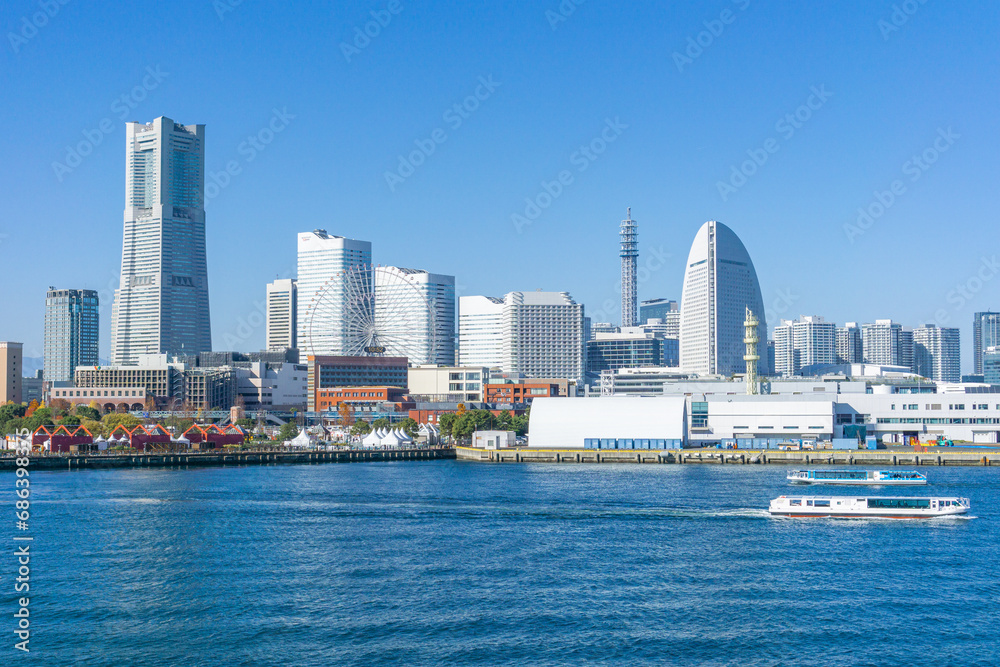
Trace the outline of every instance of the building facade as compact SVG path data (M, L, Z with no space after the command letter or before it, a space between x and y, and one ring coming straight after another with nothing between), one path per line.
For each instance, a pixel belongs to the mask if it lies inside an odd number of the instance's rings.
M406 387L408 365L405 357L310 355L308 359L307 402L307 410L311 412L316 410L323 392L342 387L365 386L383 386Z
M731 374L745 372L744 322L747 307L756 315L762 332L768 331L761 293L753 263L744 245L733 231L721 223L709 221L700 228L694 239L685 268L680 319L680 365L682 369L701 374ZM767 360L762 358L759 371L762 376L771 373Z
M836 363L836 327L834 323L827 322L820 316L805 316L795 321L783 320L775 327L774 336L775 362L774 375L788 377L798 375L803 367L814 365L828 365Z
M973 374L984 374L983 360L985 351L989 348L1000 346L1000 313L988 311L974 313L973 326Z
M455 276L429 273L428 271L389 266L377 268L374 272L375 282L374 316L376 328L386 333L385 352L391 356L405 356L414 364L430 364L451 365L455 364Z
M98 365L99 335L99 308L97 291L69 289L61 290L49 289L46 296L44 336L44 366L43 379L50 381L72 381L77 365Z
M205 125L181 125L161 116L150 123L126 123L126 201L120 285L116 291L112 308L111 362L120 365L135 364L140 354L197 352L212 349L205 234L204 185Z
M278 279L266 285L266 350L279 350L297 347L297 281L292 279Z
M356 304L347 303L353 299L372 299L365 294L373 294L374 287L370 269L372 248L371 243L328 234L326 230L319 229L298 234L296 333L297 345L307 355L345 355L351 343L349 316Z
M905 366L911 368L913 355L912 344L912 332L905 332L901 325L890 320L886 319L862 325L862 342L864 363L887 366Z
M677 366L678 341L674 339L666 339L653 333L639 332L599 334L596 339L587 343L587 374L599 375L603 371L630 368ZM632 327L628 329L639 329L639 327Z
M501 368L507 373L520 373L529 378L567 378L582 384L585 371L583 329L584 307L573 300L567 292L512 292L505 295L502 313Z
M409 367L407 384L410 394L426 402L482 402L484 387L489 380L489 368L484 366L449 366L424 365Z
M960 329L926 325L913 330L914 352L914 362L913 369L916 374L936 381L949 382L959 382L961 378L960 349Z
M18 404L22 402L23 347L23 343L0 341L0 404L11 402Z
M855 364L864 362L862 338L861 330L856 322L848 322L842 327L837 327L836 332L836 364Z
M480 296L461 296L459 300L459 364L463 366L474 366L499 367L502 362L502 329L504 300L496 297Z

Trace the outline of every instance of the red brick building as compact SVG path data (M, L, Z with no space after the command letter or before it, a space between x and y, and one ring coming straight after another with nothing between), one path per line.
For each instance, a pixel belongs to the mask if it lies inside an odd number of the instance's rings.
M509 404L522 403L529 403L536 397L560 396L560 386L555 383L526 381L521 383L488 384L484 385L484 402L489 403Z

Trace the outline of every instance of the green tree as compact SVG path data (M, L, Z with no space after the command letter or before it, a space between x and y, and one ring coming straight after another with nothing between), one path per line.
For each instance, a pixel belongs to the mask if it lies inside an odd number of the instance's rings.
M236 421L236 425L241 427L246 430L250 430L254 428L255 424L254 420L247 418L243 418Z
M99 409L88 406L78 405L75 410L75 414L82 419L87 420L100 420L101 416Z
M24 428L23 422L25 421L23 417L13 417L0 425L0 435L8 434L12 434L17 432Z
M279 442L283 442L294 439L298 435L299 431L297 425L293 422L289 421L282 425L279 430L276 439Z
M100 420L84 419L81 425L91 433L95 438L100 435L104 435L104 427Z
M529 420L527 414L523 415L518 415L513 417L512 422L512 428L519 437L527 433Z
M391 426L390 422L388 418L383 417L375 420L371 423L372 430L387 429Z
M31 416L26 418L23 423L23 428L26 428L33 432L43 425L53 425L54 422L50 408L39 408L34 410Z
M83 422L78 416L69 414L71 415L66 415L59 419L59 424L69 427L73 426L74 427L79 425Z
M407 417L399 422L396 426L413 439L416 437L419 431L419 425L414 419Z
M27 408L23 405L9 402L0 406L0 424L16 417L24 417Z
M457 417L454 413L443 413L438 418L438 427L442 437L452 437L452 430Z
M366 435L371 432L372 428L367 422L363 421L357 421L351 428L350 432L354 435Z
M496 425L497 429L506 431L515 430L513 426L514 422L514 419L512 415L508 410L503 410L496 418Z

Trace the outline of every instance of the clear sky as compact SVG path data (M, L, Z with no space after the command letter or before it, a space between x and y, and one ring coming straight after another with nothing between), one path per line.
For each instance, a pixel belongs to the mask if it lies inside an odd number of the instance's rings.
M549 0L519 3L412 2L408 1L276 3L255 0L107 3L50 0L48 18L38 0L6 0L0 10L2 95L0 254L0 339L24 341L26 356L41 356L45 288L49 285L102 291L102 357L109 353L111 295L119 272L124 201L124 122L167 116L183 124L206 124L206 171L219 176L231 162L235 172L206 204L213 335L216 349L260 349L265 335L257 314L269 279L295 275L296 232L317 228L373 242L374 262L456 275L460 295L539 289L569 291L598 320L618 321L618 225L630 205L640 231L640 298L680 298L684 259L697 228L709 218L725 222L743 239L757 267L771 328L777 318L816 313L838 323L891 318L911 327L929 321L962 326L963 370L971 368L971 320L976 310L1000 309L997 162L1000 3L884 0L850 3L767 3L750 0L686 3Z

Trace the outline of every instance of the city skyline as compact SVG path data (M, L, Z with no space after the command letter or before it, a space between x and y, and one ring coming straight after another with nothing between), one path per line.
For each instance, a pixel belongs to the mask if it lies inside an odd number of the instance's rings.
M234 62L243 27L272 25L270 10L244 3L218 15L211 5L179 7L171 25L199 30L166 43L152 27L81 8L63 12L28 42L9 51L5 82L37 98L37 110L13 109L9 121L18 128L0 146L23 160L0 167L10 190L7 224L0 225L0 258L10 261L31 251L31 219L57 226L68 220L88 231L71 244L53 237L47 276L12 275L0 315L11 323L6 337L25 342L26 356L41 356L44 288L50 284L100 292L102 357L109 358L111 296L118 279L116 241L121 185L122 123L164 116L207 124L212 136L206 156L207 242L212 276L213 348L263 348L264 326L245 328L261 311L263 283L295 272L295 245L270 242L306 228L325 227L335 234L378 241L386 265L425 264L457 279L457 294L493 294L526 289L569 290L596 320L620 322L619 265L612 254L622 207L630 204L644 228L638 264L638 298L679 298L685 240L706 219L720 219L741 235L757 265L769 326L781 318L816 312L837 323L890 317L913 327L930 321L962 328L963 373L972 370L972 313L1000 307L1000 286L991 249L973 241L988 236L997 207L984 183L997 149L987 102L996 84L990 26L997 23L998 8L987 5L975 26L956 7L925 5L901 28L885 33L878 25L892 14L892 4L830 9L805 7L792 18L775 8L733 2L733 21L694 57L685 52L719 14L704 7L583 5L553 25L542 8L517 7L495 21L517 39L499 41L473 18L443 8L403 9L371 44L347 57L340 49L370 17L368 4L347 2L333 15L312 7L286 7L282 14L297 30L268 28L267 46ZM269 56L312 40L328 44L327 58L293 71ZM941 270L872 272L871 260L891 245L894 254ZM143 59L123 66L110 47L125 30L147 45ZM605 42L627 26L635 36L609 60L578 45ZM374 115L338 101L334 91L347 87L369 97ZM480 248L519 259L479 272ZM920 93L924 75L937 72L950 94ZM4 8L7 26L16 26L32 6L13 3ZM836 259L836 274L807 271L818 254ZM779 36L764 52L756 47L761 31ZM65 82L65 96L38 85L51 79ZM466 45L445 39L453 30L471 37ZM86 46L66 38L79 31L92 35ZM87 60L76 56L82 48L109 56ZM719 90L726 90L731 106L715 105ZM227 81L205 74L225 68ZM387 171L403 181L387 187ZM515 227L514 213L532 223ZM532 53L531 68L517 53ZM544 96L550 109L530 103ZM580 256L594 269L579 271ZM957 219L962 234L947 233Z

